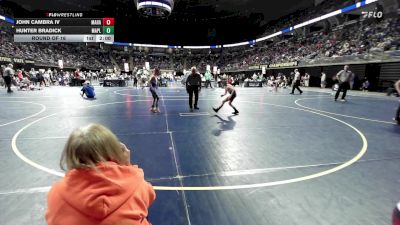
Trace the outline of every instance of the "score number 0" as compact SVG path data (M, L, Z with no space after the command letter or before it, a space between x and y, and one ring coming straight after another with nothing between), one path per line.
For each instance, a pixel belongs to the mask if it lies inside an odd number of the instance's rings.
M114 18L103 18L103 34L114 34Z
M103 34L114 34L114 18L103 18Z
M103 18L103 26L114 26L114 18Z

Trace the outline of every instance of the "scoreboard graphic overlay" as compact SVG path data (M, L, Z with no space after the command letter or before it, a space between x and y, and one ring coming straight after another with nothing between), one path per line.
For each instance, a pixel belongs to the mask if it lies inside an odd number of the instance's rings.
M46 13L44 18L15 18L14 35L14 41L17 42L114 42L114 18L82 18L84 13Z

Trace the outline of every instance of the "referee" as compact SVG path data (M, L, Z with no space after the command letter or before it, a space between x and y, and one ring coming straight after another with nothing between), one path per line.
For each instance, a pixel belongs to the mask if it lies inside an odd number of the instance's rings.
M199 110L199 109L197 106L199 94L199 92L201 89L201 77L199 73L197 73L196 67L192 67L191 70L191 74L187 77L186 82L186 88L187 92L189 95L189 103L190 111L193 112L193 93L195 97L194 108L194 109Z
M343 102L347 101L345 100L346 94L348 89L350 89L350 83L353 79L354 75L349 69L349 65L345 65L343 70L339 71L337 75L336 76L339 82L339 87L336 93L334 101L335 100L336 102L338 98L341 91L343 91L343 92L341 100Z
M304 92L298 87L300 87L301 77L300 73L297 68L296 70L295 68L294 73L295 73L292 86L292 92L289 94L294 94L295 89L297 89L300 93L301 94Z
M10 64L4 69L3 74L3 76L5 83L7 87L7 93L12 93L13 91L11 89L11 85L12 79L14 75L13 65L11 64Z

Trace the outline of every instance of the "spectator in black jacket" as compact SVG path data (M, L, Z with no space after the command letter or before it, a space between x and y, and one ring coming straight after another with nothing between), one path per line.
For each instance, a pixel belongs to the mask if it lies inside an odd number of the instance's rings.
M193 93L195 97L194 108L194 109L198 110L199 108L197 107L199 92L201 89L201 77L199 73L197 73L197 71L196 67L192 67L191 72L191 74L187 77L186 82L186 89L189 95L189 105L191 113L193 110Z

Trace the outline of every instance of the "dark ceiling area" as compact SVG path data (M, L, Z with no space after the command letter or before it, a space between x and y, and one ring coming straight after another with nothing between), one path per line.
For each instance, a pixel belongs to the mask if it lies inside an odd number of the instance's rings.
M29 17L31 13L40 14L44 11L69 11L80 12L91 11L102 17L115 17L115 41L152 44L189 45L204 45L232 43L254 39L263 34L268 27L268 23L296 11L313 5L314 0L282 0L278 1L256 0L175 0L175 5L172 14L167 18L162 19L148 18L142 16L138 13L133 0L28 0L0 0L0 4L14 8L14 17Z

